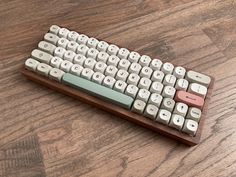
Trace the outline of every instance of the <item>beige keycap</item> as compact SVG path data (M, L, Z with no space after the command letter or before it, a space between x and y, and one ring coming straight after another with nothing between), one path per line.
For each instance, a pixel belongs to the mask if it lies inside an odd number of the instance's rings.
M139 73L142 68L142 66L138 63L131 63L130 67L129 68L129 73L132 73L139 74Z
M31 53L31 57L39 61L40 62L46 63L49 64L51 59L52 59L53 56L43 51L36 49L34 49Z
M160 109L156 118L156 122L157 121L163 124L168 125L169 122L171 117L171 112L168 111L164 109Z
M77 39L79 35L78 33L74 31L70 31L68 34L67 38L69 39L67 40L73 41L77 41Z
M104 53L107 49L109 45L108 43L104 41L100 41L97 45L97 49L100 51L104 51Z
M67 51L65 49L61 47L57 47L54 52L54 55L59 57L62 58L64 57L64 53Z
M119 47L115 46L117 45L112 44L110 45L109 45L107 49L107 53L110 55L116 55L118 53L119 49Z
M89 37L83 34L80 34L77 39L77 42L80 44L84 44L84 46L87 42L89 38Z
M150 78L152 74L153 70L149 67L148 66L144 66L141 70L140 75L142 77Z
M184 117L177 114L172 114L171 119L169 125L169 126L179 130L181 130L184 124L185 119L184 118Z
M116 74L118 70L115 66L111 65L107 66L107 67L105 71L105 75L108 76L115 77Z
M130 84L126 87L125 94L127 94L128 96L132 96L130 97L135 98L137 94L139 89L138 88L137 86Z
M105 79L105 75L103 75L103 74L99 72L95 72L92 77L92 81L96 82L94 83L102 84L104 77Z
M152 81L148 78L142 77L144 78L141 78L139 82L138 87L142 89L147 89L148 91L150 87L152 82L150 82Z
M151 68L155 71L156 70L160 70L162 65L163 64L161 60L157 59L153 59L150 64L150 68Z
M192 93L199 96L203 98L205 98L205 97L207 93L207 87L204 86L197 83L193 83L189 85L188 92Z
M155 93L161 94L162 91L164 86L163 85L162 83L158 82L152 82L152 84L150 88L150 92Z
M68 43L70 42L65 38L60 38L57 43L57 46L60 47L66 48Z
M96 59L98 54L99 54L99 51L98 50L94 48L90 48L87 52L87 57L90 58Z
M128 70L129 67L131 63L126 59L122 59L119 61L118 68L121 69Z
M92 76L94 73L94 71L92 69L88 68L84 68L81 73L81 77L82 77L88 80L91 80Z
M115 78L117 79L115 80L119 80L126 81L129 75L129 73L125 70L122 69L118 70L118 71Z
M52 67L44 63L39 63L37 66L36 72L44 76L48 77L48 75L50 71L52 68Z
M178 79L175 86L176 90L182 90L186 91L188 87L189 83L186 79Z
M145 66L149 66L150 62L151 62L151 58L150 57L146 55L142 55L140 59L139 60L139 64L144 67Z
M152 93L148 101L148 103L154 105L159 108L161 104L163 98L160 94L154 93Z
M96 48L96 47L99 42L96 38L90 37L92 38L89 38L87 42L87 46L90 48Z
M169 98L164 98L162 102L161 107L163 109L165 109L171 112L173 111L175 105L175 101L173 99Z
M70 50L67 50L64 54L64 60L69 60L67 61L73 62L74 60L74 56L75 58L76 53Z
M162 82L163 79L165 75L164 74L162 71L157 70L155 71L154 71L152 75L151 80L154 81Z
M40 63L38 61L31 58L28 58L25 62L25 67L30 70L33 71L35 71L37 67L37 65Z
M165 86L163 90L162 95L163 97L172 98L174 97L176 90L174 87L170 86Z
M103 74L104 74L105 71L107 66L104 62L99 61L99 62L96 63L94 67L94 71L99 72Z
M142 114L145 108L146 104L144 101L140 100L135 100L133 104L132 111L138 113L138 114Z
M167 74L164 79L163 84L166 85L174 87L172 86L174 86L176 81L176 77L175 76L171 74Z
M60 29L60 27L56 25L52 25L49 30L50 32L54 34L58 34L58 33Z
M186 116L188 110L188 106L184 103L179 102L175 104L174 112L172 113L177 114L184 117Z
M44 40L55 45L56 45L59 39L60 38L56 35L51 33L46 33L44 36Z
M187 117L189 119L193 120L197 122L199 122L199 121L201 117L201 110L197 108L193 107L189 108L186 118Z
M64 28L60 28L58 32L58 36L60 37L67 38L67 36L70 31L68 29Z
M75 55L74 59L74 63L77 64L81 65L82 67L84 64L84 60L85 62L86 58L85 56L81 54L76 54L78 55Z
M191 70L189 71L188 71L186 75L186 79L192 83L196 82L197 83L201 84L207 87L207 89L211 81L211 78L208 76Z
M65 72L57 68L52 68L49 73L49 78L55 80L59 82L61 82L61 80Z
M144 116L154 120L156 117L158 112L158 108L155 106L151 104L148 104L146 107L145 111L144 112Z
M128 49L124 48L120 48L117 55L120 59L127 59L129 54L130 53Z
M64 60L56 56L52 58L50 62L50 65L55 68L59 68L61 64L61 62Z
M173 64L172 64L168 62L167 62L163 64L161 70L163 73L167 74L171 74L172 73L174 68Z
M86 45L82 44L80 44L77 48L77 52L78 54L82 54L82 55L86 56L87 52L89 49Z
M96 63L97 63L95 59L91 58L86 58L84 62L84 66L83 64L84 68L89 68L93 70L94 67Z
M137 63L140 57L140 54L134 51L132 51L129 55L128 60L132 63Z
M178 79L184 78L186 71L186 69L180 66L179 66L175 67L175 68L173 72L173 75Z
M137 86L138 83L140 79L140 76L134 73L132 73L128 76L127 83L130 84Z
M183 129L181 130L184 132L193 136L196 134L198 127L198 123L196 121L188 119L186 119L184 125Z
M113 55L109 56L109 57L107 61L107 65L110 65L117 66L120 60L117 56Z
M97 60L96 58L97 61L102 61L100 62L106 63L109 57L109 55L105 52L101 51L103 52L99 52L97 56Z
M115 90L122 93L124 92L127 86L127 83L121 80L117 80L113 88Z
M114 85L116 81L114 78L115 77L107 76L106 76L103 81L103 85L109 88L113 88Z
M72 50L70 51L76 52L77 48L79 44L77 42L73 41L69 41L67 45L67 50Z
M70 73L74 75L80 76L83 69L83 67L81 65L77 64L73 64L73 65L70 69Z
M148 101L150 94L151 93L147 90L145 89L141 89L138 91L137 98L138 99L144 101L146 103Z
M69 72L71 67L73 66L73 63L67 60L63 60L61 63L60 68L62 70L65 72Z

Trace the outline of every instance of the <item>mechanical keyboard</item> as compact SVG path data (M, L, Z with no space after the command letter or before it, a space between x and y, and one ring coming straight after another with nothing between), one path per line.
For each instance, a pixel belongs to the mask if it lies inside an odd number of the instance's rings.
M53 24L44 36L43 40L39 42L37 48L31 52L31 56L26 60L22 69L21 73L31 80L85 102L133 122L182 142L189 145L195 145L199 143L204 120L206 117L207 106L209 102L214 82L214 78L199 72L179 66L175 66L169 62L163 62L159 59L152 59L146 55L142 55L137 52L91 37Z

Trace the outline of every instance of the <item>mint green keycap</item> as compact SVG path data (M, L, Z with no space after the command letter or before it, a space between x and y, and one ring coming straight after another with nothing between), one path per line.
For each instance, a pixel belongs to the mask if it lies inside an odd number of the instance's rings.
M62 83L63 83L70 86L75 88L86 92L95 96L103 99L118 105L122 107L127 109L131 109L132 104L134 100L132 97L126 95L106 87L93 82L85 79L78 76L73 75L69 73L64 74L64 75L62 79Z

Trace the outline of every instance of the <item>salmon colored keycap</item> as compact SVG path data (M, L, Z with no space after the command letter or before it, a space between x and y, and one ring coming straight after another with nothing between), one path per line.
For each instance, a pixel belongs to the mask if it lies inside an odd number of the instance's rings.
M182 102L188 105L189 106L196 107L200 109L202 109L202 108L204 104L204 99L201 97L188 92L182 91L177 91L174 99L177 102Z

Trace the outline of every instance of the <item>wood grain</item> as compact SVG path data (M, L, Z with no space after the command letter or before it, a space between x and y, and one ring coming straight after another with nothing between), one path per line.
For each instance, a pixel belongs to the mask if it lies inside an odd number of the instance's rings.
M139 177L148 176L200 176L204 177L219 176L231 177L236 176L236 73L236 42L236 2L232 0L137 0L99 0L25 1L15 0L11 1L1 0L0 5L0 75L0 114L0 176L45 176L50 177L63 176L109 176ZM215 88L209 106L208 115L203 130L201 143L193 148L189 148L175 141L109 114L83 103L28 81L18 72L24 61L51 24L56 24L70 28L149 55L155 57L204 72L216 78ZM27 141L30 145L17 145ZM5 155L8 151L11 155Z

